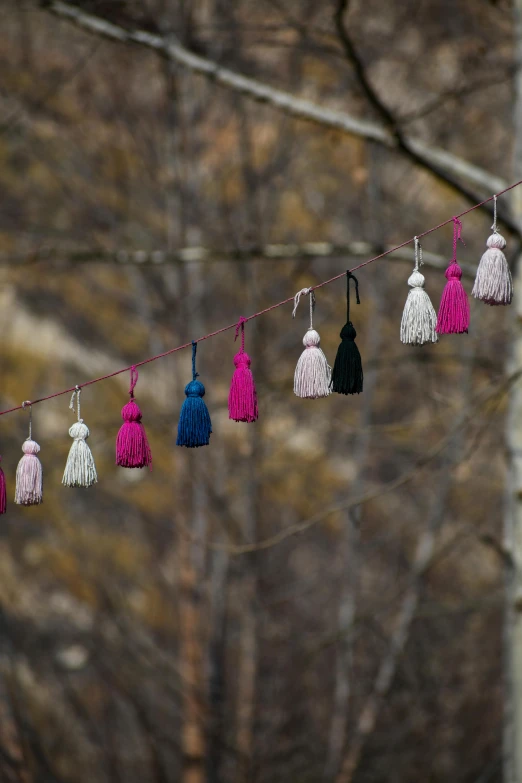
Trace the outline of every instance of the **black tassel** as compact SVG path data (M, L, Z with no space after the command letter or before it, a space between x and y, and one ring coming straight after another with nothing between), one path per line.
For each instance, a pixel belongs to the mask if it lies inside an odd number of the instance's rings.
M350 278L355 281L356 299L358 305L360 303L357 279L347 270L347 322L340 331L341 342L338 349L332 373L331 386L333 391L342 394L360 394L363 390L363 371L360 353L355 341L356 331L350 319L350 301L349 292Z

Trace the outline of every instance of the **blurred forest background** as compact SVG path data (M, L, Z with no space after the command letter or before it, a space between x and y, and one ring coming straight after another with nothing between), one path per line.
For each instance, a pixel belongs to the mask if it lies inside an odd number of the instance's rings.
M517 464L522 411L516 372L522 367L522 337L515 307L493 309L473 300L471 331L416 350L400 345L398 332L413 260L409 247L359 272L361 305L352 312L365 369L365 393L352 399L299 400L292 393L293 373L308 323L306 302L292 322L290 305L247 324L246 339L260 399L260 420L253 426L228 421L227 396L236 348L231 331L199 345L198 364L214 429L209 449L175 449L176 425L190 371L190 350L144 366L136 390L155 459L153 473L115 468L114 445L128 386L127 374L85 389L81 404L101 482L87 492L61 486L73 418L66 395L34 407L33 430L44 468L44 505L29 509L13 506L14 476L29 422L23 411L2 418L1 452L8 483L8 513L0 522L0 780L4 783L415 783L522 782L522 650L516 526L522 493ZM0 408L7 408L117 369L212 331L335 274L447 219L522 176L522 108L518 94L522 0L365 0L76 0L2 0L0 58ZM318 290L315 323L332 365L345 315L345 282ZM490 208L466 215L460 257L468 291L491 225ZM449 225L424 240L426 287L437 307L453 236ZM522 194L514 191L498 201L510 261L515 263L522 234Z

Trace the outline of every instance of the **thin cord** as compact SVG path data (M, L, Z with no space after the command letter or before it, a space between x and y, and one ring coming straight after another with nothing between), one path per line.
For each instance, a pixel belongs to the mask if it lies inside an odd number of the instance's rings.
M452 263L457 263L457 246L459 240L465 245L464 241L462 239L462 223L458 217L454 217L453 220L454 227L453 236L453 252Z
M235 322L201 337L196 341L192 341L181 345L159 354L95 379L80 384L79 389L119 375L125 372L134 371L139 367L167 356L194 345L195 342L200 342L236 328L237 322ZM430 234L451 223L466 215L491 201L495 202L498 197L522 184L522 179L453 217L417 235L419 239ZM1 416L23 409L27 404L34 405L74 391L76 387L71 387L66 389L0 412ZM410 238L402 243L348 270L351 273L368 265L405 247L414 242L414 238ZM245 318L244 323L261 316L291 302L295 302L295 297L291 296L275 304ZM311 296L315 290L345 277L346 271L330 278L307 289Z
M315 307L316 300L315 299L315 294L313 288L309 288L309 293L310 301L309 299L310 311L310 323L309 330L313 330L313 314Z
M196 359L197 345L197 341L192 341L192 371L193 381L195 381L199 375L196 370Z
M245 353L245 333L244 326L247 320L242 316L241 316L236 326L236 329L234 341L236 341L241 328L241 353Z
M74 410L75 397L77 404L77 418L78 422L81 422L80 405L80 400L81 390L78 384L72 394L69 406L70 410Z
M32 402L30 401L24 401L21 406L18 406L21 408L25 410L26 406L29 406L29 434L27 440L32 440Z
M358 281L356 277L352 274L350 270L347 270L346 274L347 286L347 323L350 323L350 279L354 279L353 280L355 284L356 300L357 304L360 304L359 292Z
M419 266L421 266L423 262L422 259L422 249L417 235L414 238L414 272L419 272Z

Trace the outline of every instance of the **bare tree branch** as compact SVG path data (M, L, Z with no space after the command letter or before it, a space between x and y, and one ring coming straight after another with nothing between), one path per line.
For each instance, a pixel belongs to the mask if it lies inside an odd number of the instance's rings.
M413 163L427 169L435 176L451 186L465 198L472 201L474 196L467 187L463 187L458 179L459 175L467 178L462 169L456 170L448 158L448 154L434 148L432 157L427 157L425 145L407 137L402 130L396 118L381 99L369 80L363 61L359 56L344 23L344 17L349 5L349 0L337 0L337 5L334 14L334 21L339 38L347 58L354 70L360 87L369 102L393 137L399 150Z
M449 432L440 439L437 444L419 459L413 467L389 482L370 489L359 496L344 502L330 506L307 519L290 525L271 536L252 544L224 544L220 542L208 542L207 546L211 549L224 549L232 555L242 555L270 548L277 545L288 538L305 532L324 521L336 513L354 508L378 498L403 486L418 476L419 470L423 468L430 463L448 447L459 433L475 418L478 410L489 402L502 397L522 376L522 367L500 382L496 381L479 390L473 399L469 400L460 416L455 419Z
M142 250L120 249L111 251L97 248L89 248L69 251L59 248L42 248L26 253L0 254L0 266L25 267L39 262L59 266L71 264L96 263L124 265L151 266L159 266L189 264L194 262L209 264L226 261L231 262L243 262L261 260L299 260L329 258L370 258L387 250L391 250L393 246L379 246L363 241L356 241L346 244L338 245L328 242L317 241L298 244L270 244L240 248L209 248L201 246L186 247L171 251L167 250ZM441 270L445 269L449 259L437 254L423 251L423 262L426 267ZM412 252L403 248L388 256L391 261L413 263ZM464 274L473 279L477 269L472 265L459 262Z
M129 30L83 10L79 7L60 0L50 0L44 6L58 16L74 23L85 30L120 42L140 44L192 71L205 76L222 86L245 95L256 101L267 104L294 117L314 122L349 135L353 135L375 141L391 149L401 147L395 133L375 122L359 119L347 113L324 107L235 72L208 59L190 52L172 37L168 38L142 30ZM503 190L507 184L504 180L446 151L426 144L420 140L403 136L402 141L407 147L410 155L414 155L417 162L444 179L470 200L476 199L475 195L467 191L455 178L460 178L489 192ZM502 218L514 232L518 233L519 226L506 215Z

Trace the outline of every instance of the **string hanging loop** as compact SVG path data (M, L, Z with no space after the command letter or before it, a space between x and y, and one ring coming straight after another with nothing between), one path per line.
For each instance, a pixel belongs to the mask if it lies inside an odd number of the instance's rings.
M326 397L331 393L330 387L331 369L320 346L320 335L313 327L313 315L315 307L315 293L312 287L301 289L294 297L294 308L291 316L295 316L300 299L302 295L309 295L310 313L310 325L303 339L304 350L297 363L294 375L294 393L299 397L311 399Z

